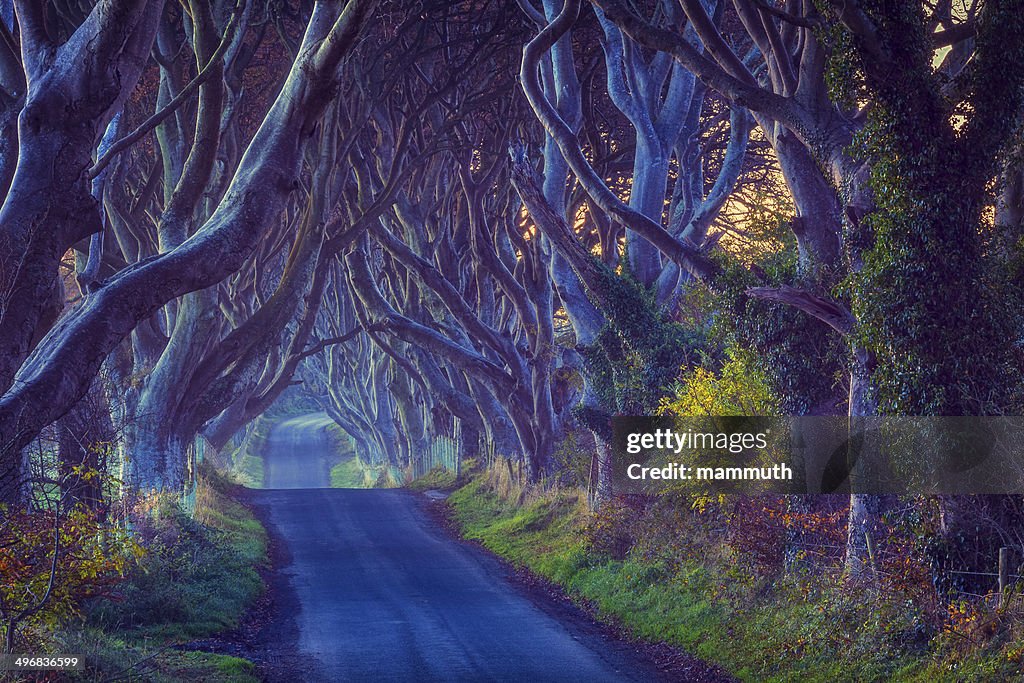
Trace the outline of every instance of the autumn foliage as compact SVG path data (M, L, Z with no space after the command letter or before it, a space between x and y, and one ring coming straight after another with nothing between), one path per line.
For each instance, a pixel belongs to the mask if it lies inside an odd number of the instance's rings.
M27 641L37 637L41 627L53 628L80 613L83 603L90 598L109 595L116 584L122 580L128 567L143 554L143 549L124 528L110 523L81 505L66 513L56 510L5 510L0 525L0 616L3 630L10 640L20 632Z

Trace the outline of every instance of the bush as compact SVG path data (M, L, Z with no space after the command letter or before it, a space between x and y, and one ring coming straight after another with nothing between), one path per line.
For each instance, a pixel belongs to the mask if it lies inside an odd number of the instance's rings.
M586 487L589 481L592 456L596 447L593 435L583 430L570 431L566 437L555 450L552 456L554 474L557 484L565 486L577 486Z
M726 349L726 359L717 369L699 366L687 371L685 367L682 378L672 386L670 395L661 400L658 407L658 414L677 416L764 416L780 414L780 402L773 392L769 379L758 367L753 353L734 345ZM712 364L711 359L705 358L706 364Z
M42 630L51 630L77 614L88 599L109 594L123 584L125 574L143 554L141 546L123 529L108 523L99 514L77 505L69 512L58 515L52 510L15 511L0 510L0 633L6 639L8 629L22 629L29 634L27 647L37 649L42 643Z
M636 531L634 527L640 512L622 497L619 497L608 501L589 517L582 530L588 553L595 561L601 562L611 560L620 561L625 559L636 541Z
M207 635L236 625L245 608L263 588L256 566L265 561L266 541L264 529L241 505L216 488L225 482L204 480L198 485L196 520L183 513L174 497L162 493L141 504L134 516L135 535L147 551L142 561L128 573L128 580L120 585L111 599L95 602L89 613L89 624L108 630L124 631L133 637L185 639Z

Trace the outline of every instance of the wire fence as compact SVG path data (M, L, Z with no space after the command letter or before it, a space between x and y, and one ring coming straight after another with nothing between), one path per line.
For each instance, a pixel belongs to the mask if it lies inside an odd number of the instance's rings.
M181 505L185 512L192 517L195 513L197 480L199 467L205 458L207 441L203 436L197 434L186 449L186 477L185 492L183 496Z
M435 469L440 469L457 474L459 473L459 440L453 437L445 436L438 436L433 438L429 448L417 459L413 463L413 472L414 478L418 478Z

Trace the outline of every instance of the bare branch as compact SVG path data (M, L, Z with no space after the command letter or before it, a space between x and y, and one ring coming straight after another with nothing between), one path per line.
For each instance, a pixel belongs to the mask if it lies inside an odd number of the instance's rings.
M579 1L568 0L559 16L524 47L520 78L522 86L530 104L588 194L601 209L640 235L669 258L696 277L707 280L717 275L718 267L694 246L677 239L656 222L628 206L608 188L583 154L578 139L545 96L539 81L539 68L542 57L569 29L575 21L579 8ZM694 48L684 43L689 51Z
M754 111L762 113L796 131L809 127L804 114L794 101L765 89L754 83L739 79L699 52L675 32L654 26L634 13L620 0L591 0L614 22L635 41L651 49L666 52L708 86L738 104Z
M771 5L767 0L753 0L759 11L775 17L787 23L800 27L810 29L817 29L823 24L819 18L812 18L796 15Z
M976 21L970 21L934 32L931 36L932 47L938 49L951 46L968 39L974 38L977 34L978 26Z
M137 142L154 129L170 116L188 100L191 94L217 72L217 66L232 42L234 31L241 13L242 3L238 2L227 26L222 41L210 59L197 76L191 81L170 101L159 111L149 117L133 131L113 144L97 161L89 171L88 178L93 180L112 161L115 156Z
M309 348L298 354L298 359L302 360L316 354L333 345L345 343L353 339L360 334L365 332L368 333L383 329L383 325L377 324L372 324L366 327L360 326L342 335L322 340L318 342Z
M824 298L807 291L786 285L778 287L752 287L747 289L746 293L753 297L785 304L796 308L824 322L842 335L847 336L853 331L855 319L850 311L845 307L836 302Z

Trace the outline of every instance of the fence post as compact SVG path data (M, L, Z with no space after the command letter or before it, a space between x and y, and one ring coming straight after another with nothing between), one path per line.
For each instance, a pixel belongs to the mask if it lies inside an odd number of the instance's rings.
M876 559L875 547L871 533L866 530L865 533L866 548L872 571L877 582L878 579L878 565Z
M1008 559L1009 552L1009 548L1005 547L1000 547L998 557L998 579L999 601L999 606L1001 609L1004 605L1006 591L1009 584L1009 563Z

